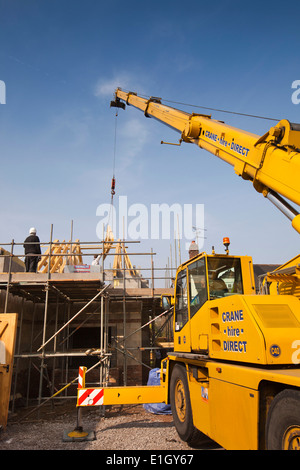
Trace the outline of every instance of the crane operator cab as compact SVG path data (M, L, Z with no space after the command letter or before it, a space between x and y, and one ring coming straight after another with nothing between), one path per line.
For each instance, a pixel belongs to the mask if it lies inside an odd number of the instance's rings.
M184 263L178 268L176 277L174 303L174 351L198 352L207 354L209 349L209 339L214 328L218 329L217 323L212 321L218 314L218 307L221 301L234 296L255 293L253 268L251 258L247 256L243 257L225 255L201 253Z
M174 353L181 354L185 357L195 353L213 359L256 364L289 364L293 363L291 348L292 343L299 339L300 327L299 301L297 297L290 295L256 295L252 259L248 256L230 256L227 248L226 255L201 253L179 266L176 277L174 299Z

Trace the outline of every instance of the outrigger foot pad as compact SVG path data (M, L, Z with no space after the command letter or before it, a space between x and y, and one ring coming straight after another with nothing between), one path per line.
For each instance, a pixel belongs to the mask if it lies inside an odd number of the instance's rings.
M77 442L85 441L89 441L96 440L96 436L94 431L83 431L82 427L78 427L71 431L64 431L63 436L63 441L66 442L74 442L79 441Z

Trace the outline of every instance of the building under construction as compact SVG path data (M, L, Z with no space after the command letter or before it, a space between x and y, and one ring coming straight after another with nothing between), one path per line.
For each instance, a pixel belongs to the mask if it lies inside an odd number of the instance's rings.
M18 324L13 369L10 406L12 410L20 403L24 406L40 404L49 399L71 399L76 397L78 366L86 366L88 370L87 381L94 385L141 385L147 382L149 370L159 364L161 358L172 345L172 334L171 313L164 313L161 306L161 293L172 293L170 273L166 275L166 268L155 268L155 253L138 253L132 241L114 240L112 232L108 230L103 240L96 242L64 241L52 240L52 227L50 241L41 244L43 251L36 273L25 272L24 256L16 255L17 247L23 243L2 244L0 256L0 313L18 313ZM149 260L148 265L138 269L130 263L133 255ZM167 279L165 288L154 287L158 279Z

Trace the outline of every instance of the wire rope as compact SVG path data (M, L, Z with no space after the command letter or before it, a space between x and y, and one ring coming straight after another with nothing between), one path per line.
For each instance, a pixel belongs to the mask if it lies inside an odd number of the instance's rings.
M269 117L257 115L246 113L242 113L234 111L203 106L194 104L170 100L162 98L160 99L165 103L169 103L178 105L182 106L186 106L190 107L203 109L218 112L248 117L259 119L275 121L277 122L281 120L280 119ZM147 99L150 99L151 97L147 95L140 94L138 95ZM129 90L128 90L124 90L122 91L129 92Z
M280 119L250 114L246 113L242 113L228 110L214 108L201 106L199 105L195 105L187 103L180 102L168 100L163 99L165 100L162 101L174 104L187 106L191 107L195 107L203 109L210 110L217 112L221 112L231 114L242 116L255 118L260 119L275 121L279 121Z
M117 126L118 110L116 110L115 119L114 139L113 156L113 173L111 185L111 200L108 217L108 221L107 226L111 221L111 226L112 232L114 228L113 225L113 218L112 214L113 204L113 200L115 193L115 171L116 157L117 137Z

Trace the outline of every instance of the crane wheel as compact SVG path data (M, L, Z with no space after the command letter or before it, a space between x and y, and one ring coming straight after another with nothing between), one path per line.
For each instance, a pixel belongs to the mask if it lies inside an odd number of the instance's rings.
M300 391L287 389L281 392L273 399L269 411L266 426L266 445L268 450L300 450Z
M196 447L207 441L208 437L194 427L190 399L186 369L182 365L176 364L173 369L170 382L170 402L175 426L178 434L182 440L188 443L192 447Z

